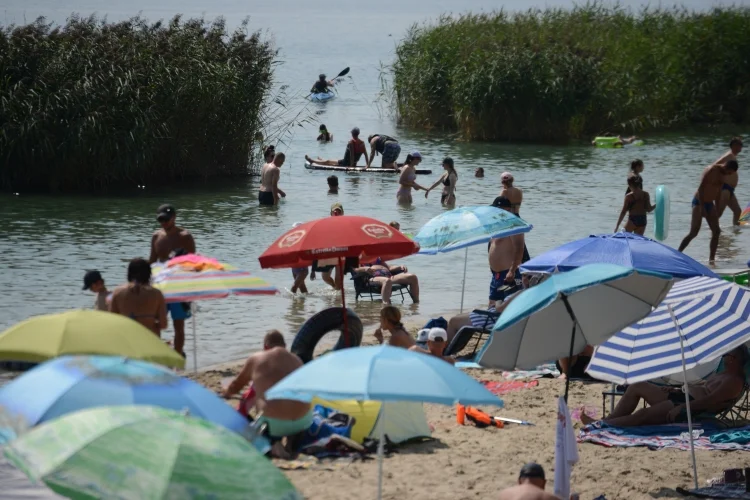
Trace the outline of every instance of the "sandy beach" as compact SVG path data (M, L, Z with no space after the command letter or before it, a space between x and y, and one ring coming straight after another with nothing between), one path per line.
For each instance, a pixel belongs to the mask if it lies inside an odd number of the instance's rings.
M481 408L492 415L527 420L535 426L507 425L502 429L479 429L470 424L461 426L456 423L455 407L425 404L428 423L434 427L433 441L406 445L384 459L384 499L445 500L496 498L502 488L515 484L519 470L524 463L536 460L547 471L548 491L552 491L554 471L555 429L558 396L564 393L564 381L557 379L539 379L539 385L501 396L505 403L505 409ZM589 443L579 443L580 462L575 466L572 478L573 491L578 492L581 499L592 499L603 494L609 499L686 498L675 491L676 487L692 488L690 452L671 449L651 451L646 448L609 448ZM309 499L349 499L355 496L374 498L377 487L377 461L348 461L312 460L308 469L283 470L302 494ZM742 451L725 452L696 450L700 486L705 486L707 479L720 476L725 469L745 467L748 456ZM572 382L568 403L571 410L585 406L600 418L602 410L602 392L609 384ZM223 378L236 374L242 363L233 363L188 376L218 392ZM491 370L467 370L469 374L480 380L504 381L500 372ZM364 344L373 344L372 329L366 327ZM283 468L285 464L277 459L276 464Z

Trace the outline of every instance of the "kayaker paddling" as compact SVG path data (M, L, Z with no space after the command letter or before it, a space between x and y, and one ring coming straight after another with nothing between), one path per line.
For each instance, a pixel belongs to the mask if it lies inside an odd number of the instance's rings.
M311 90L311 94L315 94L324 93L330 92L330 87L333 87L334 83L333 80L328 81L325 74L319 74L319 80L314 83Z

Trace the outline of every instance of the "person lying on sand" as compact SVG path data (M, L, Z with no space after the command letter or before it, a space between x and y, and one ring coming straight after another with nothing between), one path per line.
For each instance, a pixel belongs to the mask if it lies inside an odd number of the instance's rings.
M520 472L518 481L518 485L504 489L500 493L499 500L561 500L556 496L544 491L546 486L545 472L542 466L536 463L530 463L523 466Z
M662 424L688 421L684 395L680 389L667 386L659 386L649 382L640 382L629 386L612 413L602 420L607 424L619 427L625 427ZM702 413L707 412L715 414L725 410L733 405L742 392L745 381L744 364L747 359L747 352L744 347L739 347L723 355L724 368L722 372L713 374L706 380L705 384L689 386L690 411L693 418ZM580 421L587 425L593 423L594 419L582 412ZM642 398L651 406L635 411Z
M444 356L443 353L447 345L447 332L441 328L431 328L428 334L427 349L424 349L416 345L409 348L410 350L426 354L432 355L452 364L455 364L455 359L450 356Z
M401 321L401 314L399 308L389 305L381 308L380 319L381 326L375 331L374 336L381 345L385 342L383 332L388 331L391 335L387 342L391 346L409 349L416 344L415 340L405 329Z
M241 371L223 393L223 398L230 398L252 382L255 390L255 408L260 414L257 420L258 425L267 424L268 433L273 440L279 441L284 437L288 437L286 444L281 450L275 448L277 454L283 456L282 450L291 453L296 449L296 440L312 425L313 417L310 403L282 399L266 401L265 396L266 391L295 370L304 365L298 356L288 351L283 335L278 330L272 330L264 336L263 351L250 355Z

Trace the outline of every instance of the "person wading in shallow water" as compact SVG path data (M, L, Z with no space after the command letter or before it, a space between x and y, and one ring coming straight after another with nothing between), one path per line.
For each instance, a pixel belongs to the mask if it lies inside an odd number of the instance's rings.
M283 164L285 160L285 154L280 152L274 155L272 162L266 163L261 170L261 183L258 194L259 204L271 206L278 205L280 198L286 197L285 192L278 187L278 183L280 175L280 168Z
M157 209L157 221L161 224L161 229L155 231L152 237L149 264L157 262L165 262L170 259L172 255L180 250L187 254L194 254L196 249L194 240L190 232L183 228L176 226L176 210L172 205L164 204ZM174 349L184 357L185 320L192 316L189 303L172 303L167 306L173 321L175 334L173 344Z

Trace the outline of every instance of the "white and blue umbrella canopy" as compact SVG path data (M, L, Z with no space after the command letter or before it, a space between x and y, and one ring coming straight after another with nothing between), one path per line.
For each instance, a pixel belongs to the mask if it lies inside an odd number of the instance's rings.
M495 238L501 238L517 234L529 232L533 226L514 214L492 206L483 205L479 206L467 206L459 207L436 216L425 224L413 238L420 246L419 254L425 254L434 255L440 253L448 252L487 242Z
M542 283L519 294L505 309L495 324L491 337L475 359L480 366L509 370L529 369L569 355L573 338L573 354L580 352L588 345L600 345L620 330L646 316L664 299L672 285L672 277L661 273L637 270L613 264L591 264L582 266L572 271L553 275ZM575 322L566 308L565 300L569 304L575 317Z
M592 377L617 383L631 383L650 380L675 374L683 371L680 341L680 331L683 338L686 369L713 362L726 353L750 340L750 290L720 279L705 277L696 277L676 283L661 305L645 318L619 332L596 349L587 371ZM676 322L669 311L670 306Z

